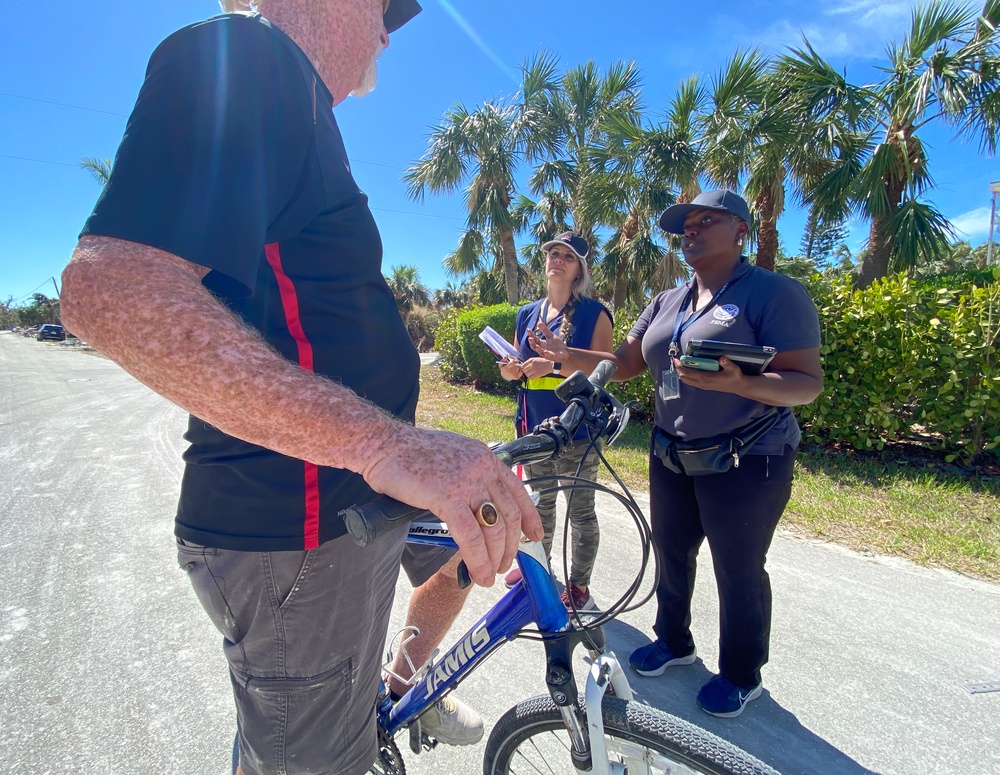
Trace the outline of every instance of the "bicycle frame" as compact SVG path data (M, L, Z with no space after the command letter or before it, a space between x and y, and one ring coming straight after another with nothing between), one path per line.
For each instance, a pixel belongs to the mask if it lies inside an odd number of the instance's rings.
M425 674L378 722L391 736L396 734L449 692L498 647L515 636L518 631L533 623L543 632L564 632L570 627L569 615L559 596L547 567L547 558L541 543L522 541L516 559L523 578L500 600L446 653ZM408 542L455 548L456 544L443 524L434 522L412 522L409 529Z
M515 558L523 578L493 606L453 647L428 669L396 704L384 703L377 710L379 726L391 737L410 724L456 686L491 654L525 627L534 623L542 634L563 634L571 629L570 617L548 568L548 558L541 543L523 541ZM577 687L571 664L574 638L560 637L545 641L549 666L547 682L551 696L564 709L563 716L573 742L575 764L579 772L591 775L619 775L620 765L609 763L604 738L603 713L588 713L586 734L573 712L577 703ZM587 707L601 707L603 697L610 685L618 697L631 701L632 692L625 674L613 652L604 652L594 659L587 681L586 695ZM437 522L412 522L406 542L456 548L446 526Z

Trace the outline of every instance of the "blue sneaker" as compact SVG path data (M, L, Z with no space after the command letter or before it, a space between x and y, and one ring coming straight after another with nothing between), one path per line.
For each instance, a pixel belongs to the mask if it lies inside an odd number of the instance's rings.
M747 703L759 697L762 692L762 685L758 683L755 687L748 689L740 688L727 679L720 675L715 675L701 688L697 696L697 702L701 709L714 716L728 718L739 716L742 712Z
M693 664L696 660L696 650L692 650L690 654L682 656L677 656L661 641L657 640L633 651L629 658L629 664L639 675L652 677L662 675L667 667Z

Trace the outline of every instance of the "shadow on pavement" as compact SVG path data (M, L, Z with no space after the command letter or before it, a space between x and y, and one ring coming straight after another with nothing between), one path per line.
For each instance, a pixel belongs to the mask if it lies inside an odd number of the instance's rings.
M662 677L642 677L627 667L628 657L632 650L648 643L650 639L647 634L620 620L615 620L604 627L608 646L619 658L628 673L629 680L637 700L694 724L736 745L775 768L784 775L879 775L875 771L867 769L802 725L795 716L773 700L766 686L760 698L752 703L740 717L733 719L722 719L709 716L698 707L695 700L698 690L713 674L700 658L691 666L668 668Z

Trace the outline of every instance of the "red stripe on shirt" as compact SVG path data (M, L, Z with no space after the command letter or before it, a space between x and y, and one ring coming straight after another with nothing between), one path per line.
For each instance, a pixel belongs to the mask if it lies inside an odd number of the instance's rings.
M313 372L313 350L303 328L299 312L297 293L293 282L283 270L279 245L275 243L265 245L265 257L275 275L288 329L297 347L299 365L304 371ZM303 460L304 468L305 502L304 549L309 550L319 546L319 515L320 509L318 467L312 463Z

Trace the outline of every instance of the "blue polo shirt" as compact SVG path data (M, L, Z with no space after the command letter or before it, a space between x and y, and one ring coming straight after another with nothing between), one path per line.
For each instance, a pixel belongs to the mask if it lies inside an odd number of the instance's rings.
M817 311L802 284L795 279L752 266L744 256L716 303L699 315L681 335L679 345L682 354L691 339L706 339L775 347L779 352L820 347L820 331ZM662 400L659 393L662 371L670 368L669 349L679 311L691 287L690 283L658 294L640 316L629 335L641 340L642 353L657 389L655 404L655 424L663 430L686 441L702 439L731 432L768 411L768 405L732 394L705 390L681 383L679 398L667 401ZM797 447L801 434L791 409L782 407L780 421L747 452L753 454L782 454L786 446Z

